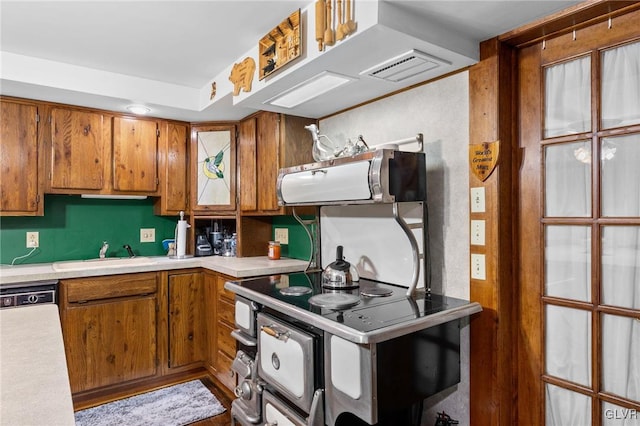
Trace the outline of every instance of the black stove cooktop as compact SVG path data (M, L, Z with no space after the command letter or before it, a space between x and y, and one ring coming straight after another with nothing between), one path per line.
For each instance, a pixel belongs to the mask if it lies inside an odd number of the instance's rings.
M469 304L469 301L428 293L419 290L411 297L406 296L407 289L403 287L361 278L356 287L341 290L321 287L321 271L311 273L297 273L248 279L231 283L240 287L237 292L245 297L264 303L274 299L281 303L274 304L286 307L289 314L301 311L318 315L327 320L344 325L361 332L368 332L408 322L430 315ZM312 298L322 294L329 295L329 299L335 299L339 302L337 306L330 307L322 300L319 307ZM353 302L347 297L353 297Z

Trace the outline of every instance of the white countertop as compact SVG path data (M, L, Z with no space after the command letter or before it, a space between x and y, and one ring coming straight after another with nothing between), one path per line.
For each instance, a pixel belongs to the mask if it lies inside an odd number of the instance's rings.
M75 425L74 413L62 334L57 305L42 304L32 306L0 310L0 424L13 426L60 425Z
M174 259L164 256L151 257L154 263L145 265L135 266L95 268L80 270L55 271L52 263L32 264L11 266L7 265L0 265L0 285L47 280L110 275L128 273L147 272L201 267L237 278L244 278L256 276L295 272L305 270L308 261L286 258L282 258L278 260L270 260L267 256L249 257L225 257L221 256L193 257L181 259Z

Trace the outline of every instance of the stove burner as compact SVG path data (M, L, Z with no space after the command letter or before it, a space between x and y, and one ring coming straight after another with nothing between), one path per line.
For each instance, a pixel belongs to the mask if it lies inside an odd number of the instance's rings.
M359 293L363 296L372 297L385 297L389 296L393 294L393 291L390 289L379 287L371 287L367 288L362 288Z
M311 288L302 286L292 286L288 287L285 287L279 290L281 294L288 296L299 296L307 294L312 292Z
M361 299L357 295L338 293L325 293L312 296L309 300L310 304L323 308L334 310L348 309L359 304Z

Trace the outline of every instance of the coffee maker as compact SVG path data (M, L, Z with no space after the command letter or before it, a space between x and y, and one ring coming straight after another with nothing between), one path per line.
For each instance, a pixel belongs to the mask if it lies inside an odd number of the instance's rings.
M199 257L200 256L210 256L214 254L211 244L210 244L206 234L197 234L196 237L195 252L195 256Z

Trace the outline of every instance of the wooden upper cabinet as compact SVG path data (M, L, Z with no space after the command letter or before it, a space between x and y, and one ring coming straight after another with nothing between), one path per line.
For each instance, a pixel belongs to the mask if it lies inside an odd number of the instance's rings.
M50 174L48 192L61 192L58 190L102 190L106 182L106 166L109 146L108 119L102 114L88 111L54 108L51 112L51 141Z
M191 153L190 160L191 180L191 206L194 214L234 214L236 209L236 129L234 125L228 124L218 124L214 125L198 125L192 127L191 136Z
M239 126L238 148L239 162L240 199L241 211L246 214L269 215L275 215L284 214L284 209L277 205L276 184L279 169L313 162L312 151L313 144L311 135L303 126L316 122L314 119L292 116L270 112L261 112L242 121Z
M179 123L166 122L161 125L158 154L160 189L160 197L156 199L154 206L155 215L178 215L181 210L187 212L189 208L188 203L188 139L189 133L188 125Z
M28 216L43 215L43 204L40 200L40 182L39 178L42 162L39 154L38 125L38 109L35 105L1 100L0 128L1 126L0 141L0 215Z
M240 211L252 211L257 210L257 191L254 189L257 182L256 173L257 175L256 164L256 117L254 116L240 122L238 126L238 143L237 147L238 151L238 184L241 189L239 195Z
M117 191L155 193L158 185L157 170L158 123L154 121L122 117L114 117L113 126L113 189Z

